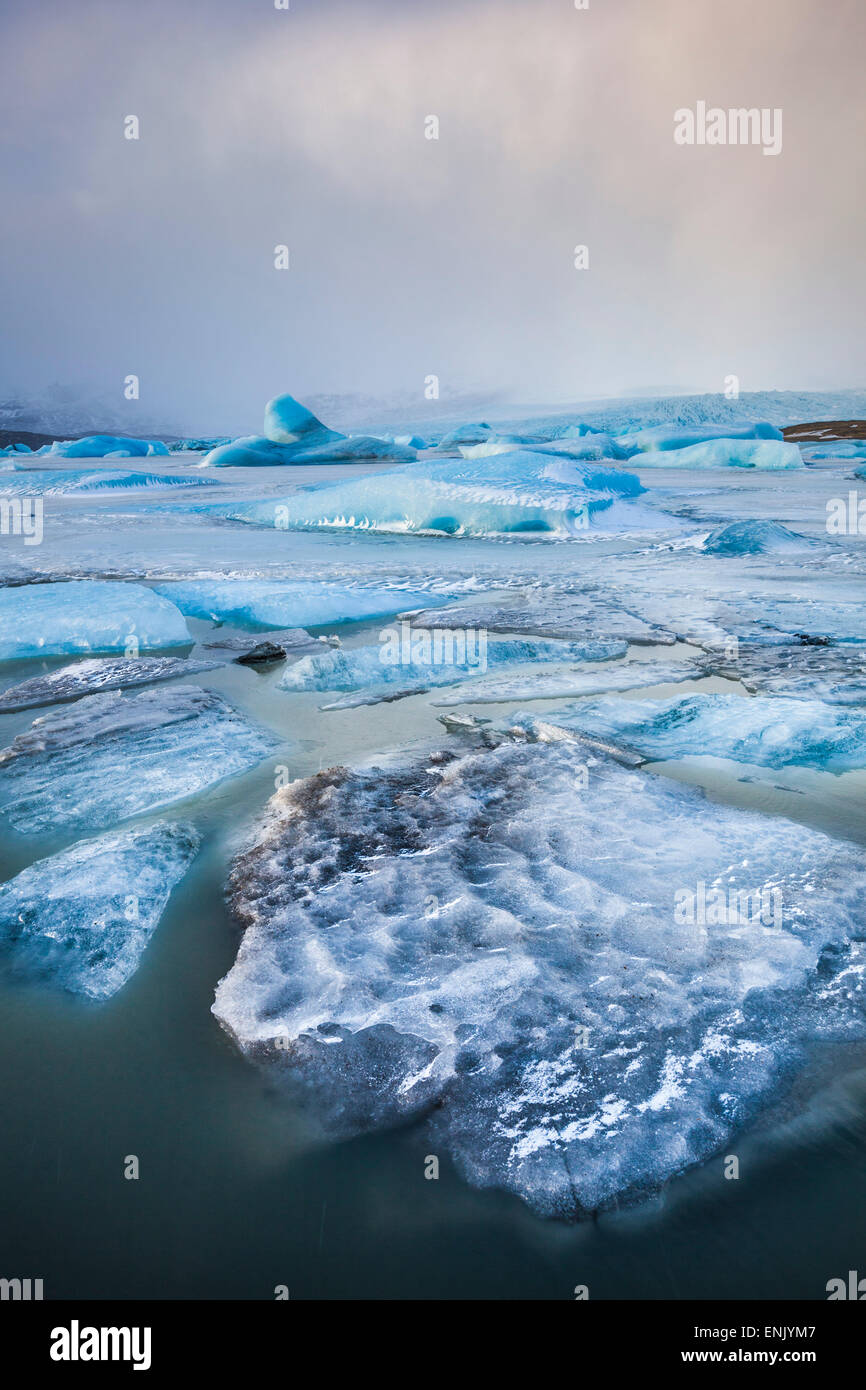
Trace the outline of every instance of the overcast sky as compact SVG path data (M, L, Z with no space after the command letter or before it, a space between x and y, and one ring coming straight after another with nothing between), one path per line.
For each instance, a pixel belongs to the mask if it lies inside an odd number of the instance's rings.
M0 0L0 66L4 114L0 139L3 222L1 396L71 381L121 405L126 374L141 377L141 410L193 432L257 430L265 400L278 391L416 396L423 407L424 378L436 373L443 397L476 389L541 402L657 390L722 390L726 375L738 375L742 389L851 387L865 385L863 232L866 98L862 76L866 5L852 0L592 0L584 12L570 0L292 0L288 13L265 0L79 0L71 4ZM703 100L711 106L782 108L784 142L777 158L753 146L681 147L673 142L674 112ZM290 270L273 268L277 244L290 246ZM140 120L140 140L124 139L124 117ZM577 244L589 247L589 269L573 268ZM439 119L439 140L424 138L429 115Z

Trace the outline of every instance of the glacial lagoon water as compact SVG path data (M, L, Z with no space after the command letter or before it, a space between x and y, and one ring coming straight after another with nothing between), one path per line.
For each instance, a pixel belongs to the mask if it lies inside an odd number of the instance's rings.
M465 750L440 724L442 688L360 708L322 710L323 690L281 689L282 666L260 670L228 663L183 680L220 696L274 741L263 761L172 806L169 818L193 822L203 843L127 984L99 1005L6 972L0 977L4 1143L0 1152L3 1266L44 1279L47 1297L273 1298L275 1285L287 1285L293 1298L572 1298L575 1285L588 1284L591 1298L822 1298L827 1279L858 1266L866 1232L866 1049L860 1037L824 1042L722 1152L665 1180L654 1194L573 1223L542 1219L512 1192L470 1186L421 1122L335 1141L313 1132L304 1111L243 1056L211 1012L215 990L234 963L240 934L223 900L229 862L247 844L276 780L431 747ZM601 633L623 610L677 639L631 645L628 658L641 664L698 662L732 631L784 635L779 606L798 601L797 623L850 623L863 595L863 538L826 544L825 500L848 493L851 464L825 459L805 470L764 474L651 469L641 503L660 512L660 529L555 540L520 534L506 538L264 530L200 507L201 488L53 497L46 505L44 543L27 548L3 541L6 580L107 580L152 586L225 577L394 590L393 614L428 603L531 600L550 612L583 604ZM866 772L752 765L692 756L646 766L639 776L704 787L714 804L788 820L856 848L866 845ZM230 507L340 476L353 481L374 471L369 463L322 468L221 470L219 490ZM727 520L773 520L820 543L806 553L719 555L701 553L701 539ZM56 825L24 833L3 822L1 878L67 849L76 833ZM724 676L708 669L686 685L644 686L616 700L662 700L696 690L749 698L728 655ZM552 724L573 699L459 705L460 711L505 724L518 709ZM315 635L339 632L345 649L375 646L388 616L311 628ZM243 626L187 617L195 657L213 658L208 641L245 632ZM4 663L2 689L70 662L61 655ZM75 705L0 714L3 748L42 716ZM180 464L148 457L146 472L178 475ZM725 1180L723 1159L731 1151L740 1159L740 1179ZM441 1160L438 1181L424 1178L430 1152ZM128 1155L139 1158L139 1180L123 1177ZM161 813L144 811L131 824L147 824Z

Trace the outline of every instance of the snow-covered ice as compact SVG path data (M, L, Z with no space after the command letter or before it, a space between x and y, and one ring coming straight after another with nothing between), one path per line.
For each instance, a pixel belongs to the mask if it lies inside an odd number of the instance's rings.
M515 1191L541 1214L569 1217L651 1188L722 1148L802 1059L813 1040L864 1034L846 990L828 1004L827 977L845 967L848 936L860 933L865 878L861 853L802 826L709 802L691 788L626 769L573 743L507 744L482 752L406 757L356 771L332 769L278 792L256 843L236 861L230 880L230 906L245 932L235 964L217 989L213 1012L241 1047L334 1133L347 1136L427 1115L431 1152L440 1143L472 1183ZM676 892L704 884L761 894L782 908L771 920L678 922Z
M587 696L698 680L707 672L695 662L665 663L628 662L623 664L606 666L596 671L588 671L575 668L525 672L521 674L481 677L432 701L435 706L486 703L494 703Z
M156 585L155 590L188 616L263 630L274 628L317 626L388 615L411 603L430 605L436 600L429 593L358 586L353 587L323 582L247 580L172 581Z

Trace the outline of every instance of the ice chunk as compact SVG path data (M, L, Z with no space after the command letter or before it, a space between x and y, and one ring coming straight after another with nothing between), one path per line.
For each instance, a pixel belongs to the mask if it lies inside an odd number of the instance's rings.
M473 602L430 609L412 616L414 627L482 628L493 633L510 633L571 640L621 640L629 643L647 645L672 645L676 639L672 633L661 627L654 626L628 611L604 591L587 586L581 594L550 593L518 595L510 602Z
M180 611L167 598L140 584L109 581L73 581L58 583L25 585L0 589L0 660L79 653L158 649L189 645L192 640Z
M330 440L335 441L344 438L339 432L329 429L310 411L289 394L285 393L270 400L265 408L264 434L267 439L282 445L300 443L322 444Z
M654 1187L714 1152L768 1099L814 1041L863 1035L863 1019L845 979L849 933L860 933L865 880L860 851L792 823L710 803L689 787L632 772L573 743L500 745L461 757L435 754L356 771L332 769L278 792L257 843L236 861L230 880L230 906L245 932L235 965L217 989L213 1012L240 1047L335 1134L347 1136L427 1115L432 1134L474 1184L511 1189L542 1214L568 1218ZM736 917L687 911L710 888L734 897Z
M385 616L410 603L428 607L437 600L428 593L393 589L352 587L322 582L247 580L202 580L198 581L172 581L155 586L156 592L171 600L185 615L217 622L229 622L252 629L266 630L290 625L308 627Z
M810 461L828 459L854 459L858 460L866 458L866 440L844 440L820 445L804 444L804 448L808 450Z
M767 646L751 643L740 643L735 655L710 657L707 670L728 679L739 680L749 692L776 695L790 695L817 700L830 704L866 705L866 646L792 644Z
M413 462L417 456L415 450L406 446L373 436L337 437L319 443L277 444L265 438L249 436L213 450L201 462L201 466L216 467L292 465L304 465L372 460L400 462Z
M321 651L323 646L340 646L340 639L335 636L312 637L304 629L298 628L277 630L268 629L268 639L280 648L287 657L295 659L308 654ZM262 644L261 638L255 634L226 636L203 643L207 650L223 650L236 654L233 659L241 660L259 648Z
M492 434L484 441L478 444L461 446L459 452L466 459L491 457L499 454L508 453L527 447L533 452L582 460L625 459L628 455L611 436L600 432L574 437L568 437L555 441L535 442L522 436Z
M866 767L866 714L828 706L816 700L764 697L745 698L734 694L700 693L653 701L627 701L613 697L555 712L554 721L565 727L620 743L652 760L678 759L690 756L712 756L776 769L791 766L810 767L835 773Z
M815 540L795 533L780 523L764 520L750 520L725 524L713 530L703 543L705 553L732 556L785 552L795 552L805 550L818 544Z
M91 659L31 678L0 693L0 712L37 707L75 700L85 695L111 690L132 687L191 675L222 666L222 662L198 658L154 657Z
M492 458L420 462L411 467L324 485L280 499L233 505L226 512L233 518L284 529L357 529L388 532L488 535L526 532L566 537L598 530L620 531L675 530L681 525L674 518L629 500L641 486L634 477L617 470L575 460L554 460L545 455L520 450ZM569 467L569 481L557 481L556 470Z
M490 424L483 423L465 423L458 426L447 433L440 439L436 449L441 452L458 450L462 445L471 445L479 443L485 440L491 432Z
M642 470L648 468L706 469L732 467L767 470L774 469L790 470L805 467L798 445L774 440L737 439L723 438L674 449L643 452L633 460L633 465Z
M761 439L783 441L784 436L781 430L765 421L740 427L706 424L688 426L674 425L660 425L620 436L617 442L628 455L639 452L679 450L719 439L724 441Z
M163 823L110 834L78 844L50 858L39 861L0 886L0 946L10 955L14 972L50 982L89 999L103 1000L115 994L133 976L175 885L182 879L199 846L199 836L190 825Z
M279 684L283 690L347 691L370 687L400 687L404 693L460 682L468 675L480 675L487 667L606 660L624 655L627 648L625 642L562 642L530 638L488 641L484 630L420 629L413 632L409 623L386 630L381 645L335 650L305 657L283 673Z
M0 753L0 805L17 831L40 834L50 829L98 829L116 821L176 802L255 765L277 744L276 738L251 725L213 691L182 685L127 695L116 692L86 696L69 708L39 718Z
M648 663L630 662L622 665L606 666L597 671L567 670L547 670L531 673L480 678L433 701L434 706L508 702L586 696L697 680L708 673L695 663Z
M168 456L169 451L166 445L159 441L108 435L91 435L79 439L64 441L56 441L51 445L39 450L39 454L69 458L98 458L120 453L126 457Z
M120 491L153 490L217 486L216 480L196 476L168 475L100 470L28 470L0 479L0 495L12 493L17 495L60 496Z

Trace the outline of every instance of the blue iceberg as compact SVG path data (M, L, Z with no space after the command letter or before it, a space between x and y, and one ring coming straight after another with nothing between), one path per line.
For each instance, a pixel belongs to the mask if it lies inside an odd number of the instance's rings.
M313 627L385 616L410 606L427 607L441 600L441 596L401 589L351 587L323 582L248 580L201 580L197 581L172 581L156 585L155 589L186 615L219 623L230 623L252 630L292 627Z
M353 529L411 534L486 535L530 533L571 538L597 529L614 532L678 529L680 523L661 512L637 505L632 499L643 490L634 475L589 461L559 458L519 449L493 458L423 461L407 469L394 470L319 486L286 498L234 505L227 512L232 518L289 530Z
M659 425L618 436L617 443L629 457L637 452L653 452L677 450L716 440L753 440L757 439L783 441L784 436L781 430L766 421L739 427L705 424L694 426L672 425Z
M805 467L800 449L796 444L762 439L740 439L724 437L683 447L644 452L632 457L632 464L640 469L650 468L703 469L733 467L766 470L791 470Z
M0 886L0 946L16 974L52 984L92 1000L104 1000L115 994L133 975L161 917L173 888L182 879L199 846L199 836L191 825L163 823L110 834L78 844L50 858L39 861Z
M144 651L191 645L192 641L182 614L168 599L140 584L110 581L73 581L56 583L23 585L0 589L0 661L38 656L119 651L134 655Z
M68 458L93 458L111 456L134 457L159 456L168 456L169 451L166 445L159 441L108 435L91 435L79 439L56 442L39 450L38 454Z
M325 426L314 414L287 393L271 400L265 409L264 436L242 437L212 450L202 461L202 467L244 467L346 462L383 459L398 462L412 462L417 451L404 443L372 436L346 436Z
M735 694L701 693L654 701L629 701L611 697L561 710L550 717L552 723L622 745L650 760L667 760L695 756L708 756L777 769L798 766L839 773L866 767L866 713L827 705L817 700L803 700L781 696L743 697Z
M750 520L729 523L714 529L703 543L702 549L709 554L731 556L752 555L803 551L818 544L815 540L798 534L779 523L763 520Z

